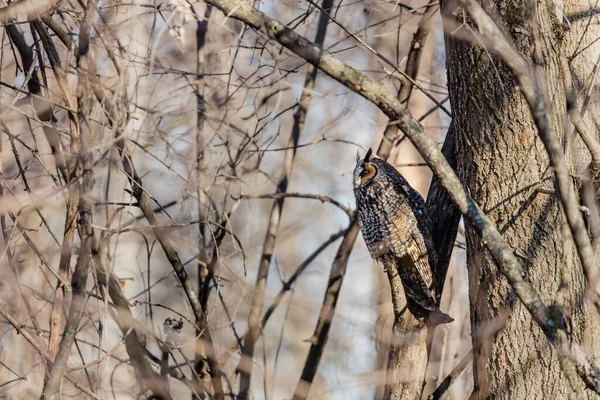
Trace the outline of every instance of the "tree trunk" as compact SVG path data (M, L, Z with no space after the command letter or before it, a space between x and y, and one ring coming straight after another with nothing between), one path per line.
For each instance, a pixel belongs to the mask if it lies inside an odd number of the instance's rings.
M562 9L557 8L557 17L561 20L566 19L570 30L566 32L565 41L565 54L568 59L575 87L579 94L578 105L588 127L597 132L600 127L600 82L598 78L594 78L595 71L600 65L600 24L598 24L598 9L597 4L595 10L590 9L594 6L587 3L573 0L566 0Z
M448 85L456 132L457 172L473 198L491 218L521 261L525 275L547 304L555 304L562 276L568 285L564 294L564 310L569 317L574 336L590 353L589 327L596 323L595 312L587 313L584 297L585 278L571 240L563 243L561 213L546 152L538 136L527 105L520 93L512 75L497 58L492 56L476 42L468 43L452 37L450 19L462 23L462 12L453 12L450 2L444 2ZM559 362L542 331L533 323L530 315L519 301L483 246L475 230L467 225L466 230L473 351L474 399L485 398L506 399L583 397L583 387L579 381L572 388L562 374ZM563 135L566 118L566 104L560 62L566 48L563 27L549 2L541 1L537 6L544 77L541 84L545 87L549 115L558 133ZM484 1L484 8L509 35L520 52L530 61L532 56L526 1L500 2Z
M590 13L592 5L572 0L564 1L563 14L557 8L557 17L562 21L566 19L570 28L566 33L564 41L565 47L563 54L569 62L569 68L578 95L577 108L582 115L585 123L592 130L597 140L600 133L600 81L597 76L600 65L600 24L598 24L597 5L594 12ZM591 360L598 364L600 353L599 347L600 339L600 319L592 304L584 302L587 312L585 325L581 327L581 343ZM574 146L572 157L574 166L579 171L588 165L590 157L588 151L584 149L580 139L578 139L579 146ZM598 171L594 171L594 186L593 191L597 196L599 183L598 178ZM598 242L594 243L596 251L596 262L600 264L600 254ZM567 131L570 135L573 131L572 124L568 124ZM598 398L588 392L588 398ZM592 200L598 201L598 196L594 199L592 195ZM589 206L583 198L583 203ZM582 18L583 14L587 18Z

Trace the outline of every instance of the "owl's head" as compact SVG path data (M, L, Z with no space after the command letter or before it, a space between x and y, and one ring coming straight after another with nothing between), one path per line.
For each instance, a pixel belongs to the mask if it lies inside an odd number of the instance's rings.
M359 153L357 153L357 163L354 172L354 189L357 190L366 188L374 182L376 182L380 177L381 163L382 159L374 158L372 156L372 151L370 148L363 159L361 158Z

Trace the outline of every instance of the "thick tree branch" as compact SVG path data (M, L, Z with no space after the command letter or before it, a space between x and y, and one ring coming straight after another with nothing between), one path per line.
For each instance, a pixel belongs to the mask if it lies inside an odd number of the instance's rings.
M206 117L206 102L205 95L206 89L205 74L208 70L207 61L207 51L205 47L207 40L208 28L212 10L212 6L206 3L203 18L197 20L196 29L196 131L195 135L196 157L195 167L196 173L196 184L197 206L199 219L205 221L209 219L211 201L205 189L206 184L205 177L206 163L205 159L208 142L206 138L207 134L204 128ZM199 236L198 241L198 272L197 277L201 308L207 313L211 287L217 266L219 262L218 257L219 246L225 235L225 231L220 229L213 239L212 227L208 224L198 223ZM205 375L208 363L205 361L204 340L197 340L195 353L194 378L198 375ZM205 386L200 379L192 379L195 389L194 399L198 398L198 394L205 391ZM196 336L200 338L206 326L196 326Z
M384 400L401 400L406 398L417 399L421 397L426 375L428 356L428 328L411 313L406 306L406 300L402 282L397 270L393 268L387 268L387 274L391 290L394 319L386 370L386 378L384 396Z
M416 31L413 38L407 58L405 70L406 75L412 79L402 79L401 86L398 97L403 106L407 107L414 86L413 82L416 81L420 68L423 51L432 26L433 19L439 8L439 1L435 0L430 0L425 11L421 17Z
M419 71L424 47L429 34L434 15L439 7L433 5L438 3L437 0L430 0L429 5L420 20L416 31L413 37L407 59L405 70L405 75L401 75L401 86L398 94L398 98L403 107L408 107L408 103ZM380 157L387 159L387 154L391 151L398 136L398 127L394 124L389 124L385 129L379 149L378 153Z

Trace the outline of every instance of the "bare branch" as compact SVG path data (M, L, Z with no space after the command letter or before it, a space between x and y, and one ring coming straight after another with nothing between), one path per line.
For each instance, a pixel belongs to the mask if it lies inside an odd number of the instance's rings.
M420 68L423 51L432 26L433 18L439 8L439 1L435 0L430 0L425 11L421 17L416 31L413 37L407 59L405 71L406 75L411 78L402 81L400 90L398 96L403 106L407 107L414 85L413 83L417 78ZM435 107L439 107L438 103Z

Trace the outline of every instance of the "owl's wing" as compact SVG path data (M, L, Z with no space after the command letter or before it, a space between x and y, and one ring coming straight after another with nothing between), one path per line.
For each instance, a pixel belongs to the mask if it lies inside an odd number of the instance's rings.
M411 254L409 249L409 253L401 257L397 257L396 266L402 282L407 297L422 308L429 311L433 311L437 308L433 294L431 291L431 272L429 272L429 278L421 273L422 270L428 271L427 262L423 260L420 260Z
M429 252L425 242L424 234L429 233L419 231L415 218L407 218L406 215L411 210L404 211L392 221L396 230L396 234L399 240L394 245L392 251L396 257L402 257L406 255L410 257L412 261L411 265L406 267L406 272L410 274L413 279L423 282L427 288L432 288L433 278L430 264L436 261L429 258L435 256Z
M422 281L427 288L432 288L433 278L431 267L431 260L429 259L430 255L425 245L423 237L414 235L409 241L407 245L407 255L413 260L415 273L418 274L418 279Z
M408 301L416 305L421 309L431 312L437 309L433 295L433 294L418 272L416 265L412 257L408 254L404 256L396 258L396 265L400 279L404 288L404 293ZM414 316L423 317L427 315L427 314L417 308L409 307Z

